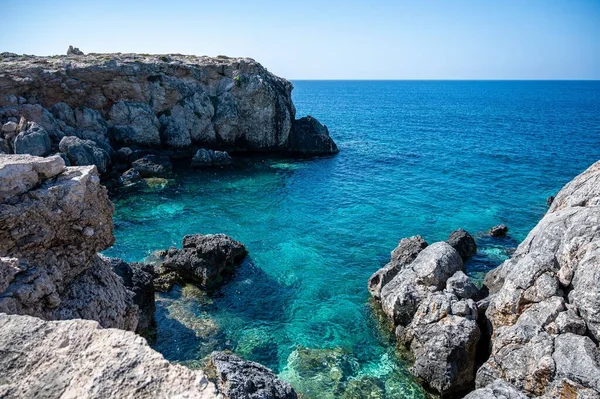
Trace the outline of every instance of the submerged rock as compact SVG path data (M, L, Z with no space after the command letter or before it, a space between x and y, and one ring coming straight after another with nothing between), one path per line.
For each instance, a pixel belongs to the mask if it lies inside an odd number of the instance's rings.
M229 399L297 399L298 397L291 385L281 380L269 369L257 363L244 360L234 355L223 352L213 352L210 356L211 365L216 369L217 379L217 383L220 391Z
M504 224L500 224L491 228L488 233L493 237L505 237L508 231L508 227Z
M182 366L168 363L161 355L150 348L144 339L130 332L101 328L97 322L85 320L47 321L32 317L0 314L0 373L2 380L0 387L0 396L19 398L89 398L93 397L128 398L184 397L204 399L219 399L215 386L206 377L202 371L192 371Z
M160 277L167 280L159 283L169 289L175 283L181 281L194 283L203 288L210 288L221 282L223 273L231 270L240 263L247 255L247 250L243 244L223 234L207 235L186 235L183 240L183 249L178 249L173 247L169 249L160 268Z
M209 150L205 149L199 149L194 156L191 162L191 166L195 168L209 167L226 166L232 164L232 160L228 153L226 152Z

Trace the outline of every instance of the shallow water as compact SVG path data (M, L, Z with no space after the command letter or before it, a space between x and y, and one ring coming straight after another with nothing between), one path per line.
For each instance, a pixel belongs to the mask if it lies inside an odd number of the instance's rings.
M225 233L246 244L251 255L224 287L209 297L190 287L176 290L157 301L158 338L155 347L169 359L194 365L213 349L230 349L246 358L266 364L310 398L378 398L423 397L423 392L407 373L403 354L396 352L385 325L379 322L368 298L366 279L389 259L389 254L401 237L420 234L429 242L445 239L450 232L460 226L475 234L501 222L510 227L510 238L501 241L479 236L480 253L466 266L470 274L477 278L506 258L505 247L515 247L546 211L546 198L600 157L600 82L473 82L297 81L293 96L299 115L312 114L328 126L340 149L338 156L304 160L243 158L233 170L193 172L179 169L175 185L153 192L119 193L114 197L116 244L106 254L139 261L156 249L180 245L183 235L195 233Z

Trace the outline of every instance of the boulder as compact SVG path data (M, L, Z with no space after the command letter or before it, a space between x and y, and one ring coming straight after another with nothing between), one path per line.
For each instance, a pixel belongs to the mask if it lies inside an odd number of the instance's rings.
M505 237L508 231L508 227L504 224L500 224L493 227L489 230L489 234L493 237Z
M269 369L257 363L244 360L234 355L223 352L213 352L210 356L210 362L216 371L219 390L229 399L296 399L298 397L291 385L281 380Z
M81 56L85 55L80 49L71 45L70 45L67 51L67 55L70 56Z
M170 248L161 267L161 275L175 272L181 281L192 282L203 288L209 288L221 282L223 273L230 271L246 257L247 251L243 244L223 234L206 235L197 234L184 236L182 249Z
M452 275L446 282L446 291L454 294L458 297L467 299L476 297L479 293L479 289L471 280L465 273L459 270Z
M477 253L477 246L474 239L468 232L463 229L459 229L452 232L448 238L446 242L456 250L464 261L465 261Z
M210 167L226 166L232 164L232 160L228 153L226 152L209 150L205 149L199 149L193 157L191 162L191 166L195 168Z
M51 141L49 136L45 129L44 129L34 122L28 122L26 130L20 132L16 137L14 143L14 148L15 154L28 154L36 156L45 156L49 154L51 150Z
M92 140L84 140L74 136L64 136L59 143L59 150L67 156L71 164L76 166L95 165L100 173L104 173L107 172L110 165L110 156L106 151L101 148Z
M2 380L0 387L0 396L10 398L90 398L94 397L111 398L144 398L169 397L209 399L220 398L213 383L209 382L205 374L200 370L193 371L183 366L169 363L161 355L150 348L144 339L131 332L101 328L97 322L87 320L45 321L35 317L0 314L0 373Z
M337 145L331 138L327 127L311 116L307 116L294 121L289 137L287 145L288 149L292 152L309 155L335 154L339 152Z
M169 158L163 155L147 154L132 162L132 169L139 174L140 178L158 177L169 178L172 174L172 164Z
M409 238L405 238L400 241L398 245L391 254L391 260L387 265L380 269L371 276L368 282L368 287L369 291L374 298L380 299L381 289L393 279L403 267L409 265L428 244L419 236L414 236Z
M65 171L65 164L60 156L53 156L45 158L37 157L26 155L6 155L0 154L0 203L12 197L15 197L28 191L39 185L45 180L56 176Z

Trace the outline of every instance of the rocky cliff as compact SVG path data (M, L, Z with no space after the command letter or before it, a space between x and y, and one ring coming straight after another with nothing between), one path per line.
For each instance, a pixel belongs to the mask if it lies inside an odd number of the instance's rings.
M93 162L104 173L120 147L175 151L179 156L192 156L196 149L202 147L233 152L245 151L262 152L273 151L297 154L330 154L338 151L326 127L311 117L296 119L296 112L291 99L292 83L274 75L252 59L219 56L215 58L178 55L111 54L74 54L64 56L42 57L4 53L0 56L0 121L4 124L0 147L5 153L25 153L41 156L60 151L75 165ZM65 143L63 137L75 137Z
M415 354L414 374L443 396L453 396L475 386L480 388L469 394L467 398L600 398L600 352L598 348L600 337L600 162L597 162L563 188L556 196L547 213L507 261L486 275L484 289L478 291L463 273L461 260L475 251L474 243L460 230L450 236L448 243L437 243L429 246L418 236L402 240L392 254L391 262L373 275L369 282L369 290L374 297L380 300L384 311L397 326L395 336ZM476 345L481 336L488 345Z

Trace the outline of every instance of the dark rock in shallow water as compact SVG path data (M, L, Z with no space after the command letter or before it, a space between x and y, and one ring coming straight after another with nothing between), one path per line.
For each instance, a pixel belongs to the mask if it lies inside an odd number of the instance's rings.
M504 224L500 224L491 228L488 233L493 237L505 237L508 231L508 227Z
M136 332L146 336L155 326L154 318L155 308L155 292L153 283L154 277L154 270L152 266L141 263L128 263L118 258L105 258L109 263L112 269L123 281L124 286L134 293L133 302L139 307L139 319Z
M191 162L191 166L195 168L210 167L226 166L232 164L232 160L227 152L220 151L216 151L204 149L199 149L193 157Z
M184 236L182 249L170 248L161 266L161 276L173 272L183 281L195 283L203 288L209 288L221 282L223 273L240 264L247 254L247 250L243 244L223 234L207 235L196 234Z
M310 115L294 121L288 140L288 149L293 152L310 155L311 154L317 155L326 154L334 154L339 152L338 147L329 135L328 128Z
M380 299L381 289L393 279L403 267L411 263L423 249L427 247L428 244L419 236L414 236L409 238L405 238L400 241L398 245L391 254L391 261L387 265L380 269L371 276L368 282L368 287L369 291L374 298Z
M474 239L468 232L461 228L452 232L448 238L447 243L453 247L459 254L464 261L476 254L477 250L477 246Z
M65 153L71 164L76 166L95 165L100 173L105 173L108 169L110 165L110 155L93 141L89 140L84 140L74 136L66 136L59 142L59 148L62 153Z
M147 154L132 162L132 168L138 173L141 178L158 177L169 178L172 173L172 164L169 158L163 155Z
M210 360L216 371L219 390L229 399L297 399L298 397L291 385L281 380L269 369L257 363L244 360L234 355L223 352L213 352L210 356Z

